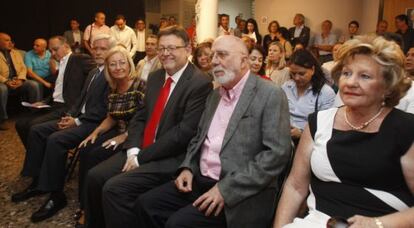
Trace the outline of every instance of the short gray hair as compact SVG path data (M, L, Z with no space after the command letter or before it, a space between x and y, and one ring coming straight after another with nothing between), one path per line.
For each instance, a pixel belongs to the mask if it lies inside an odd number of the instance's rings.
M104 40L108 40L109 44L109 47L108 48L110 49L116 46L117 42L115 38L112 36L108 34L102 33L97 35L92 38L92 44L96 41L106 39Z

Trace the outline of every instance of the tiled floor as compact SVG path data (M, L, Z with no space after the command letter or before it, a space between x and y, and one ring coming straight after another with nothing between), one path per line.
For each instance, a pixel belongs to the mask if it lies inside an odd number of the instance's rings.
M38 209L45 199L46 199L47 195L33 198L25 202L17 203L17 204L10 201L10 197L12 193L22 190L30 181L30 179L21 177L19 175L24 159L24 149L14 128L14 120L10 120L6 122L10 130L4 131L0 131L0 228L14 227L18 228L27 227L73 227L74 223L72 216L78 205L77 202L77 171L74 172L73 179L65 186L65 192L68 198L68 206L60 211L58 214L51 218L42 222L34 224L30 222L30 217L33 212Z

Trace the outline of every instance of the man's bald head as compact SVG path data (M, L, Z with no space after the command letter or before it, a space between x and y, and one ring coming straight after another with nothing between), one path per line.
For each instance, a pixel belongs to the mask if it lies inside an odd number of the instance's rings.
M223 35L215 39L213 46L217 43L223 43L229 46L229 50L233 50L241 52L243 54L248 55L249 52L243 40L238 37L230 35Z
M42 38L39 38L34 41L33 49L35 53L36 52L39 55L45 53L47 46L47 42L46 40Z
M234 36L229 35L225 35L217 38L214 42L212 46L212 51L213 55L212 58L213 74L217 82L227 89L233 88L241 79L247 72L249 68L248 61L248 50L246 46L243 41L239 38Z

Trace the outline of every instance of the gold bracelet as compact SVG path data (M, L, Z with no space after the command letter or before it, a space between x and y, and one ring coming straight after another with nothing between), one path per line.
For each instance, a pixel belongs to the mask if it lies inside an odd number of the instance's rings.
M374 219L375 223L376 224L378 228L384 228L383 224L379 219L375 217Z

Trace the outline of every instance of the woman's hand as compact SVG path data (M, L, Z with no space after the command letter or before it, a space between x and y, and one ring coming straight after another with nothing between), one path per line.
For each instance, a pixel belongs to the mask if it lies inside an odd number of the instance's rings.
M109 149L109 148L113 147L113 150L116 150L117 147L124 142L125 142L126 138L127 138L127 134L123 133L119 135L106 141L102 144L102 147L105 147L105 149Z
M291 126L291 132L290 130L291 134L291 137L294 138L300 138L302 134L302 130L298 128Z
M92 144L94 144L98 136L98 132L97 134L95 131L92 133L84 140L79 144L78 148L86 147L89 141Z
M361 215L356 215L352 217L351 217L347 220L350 225L349 228L378 228L374 218L370 217L360 216Z

